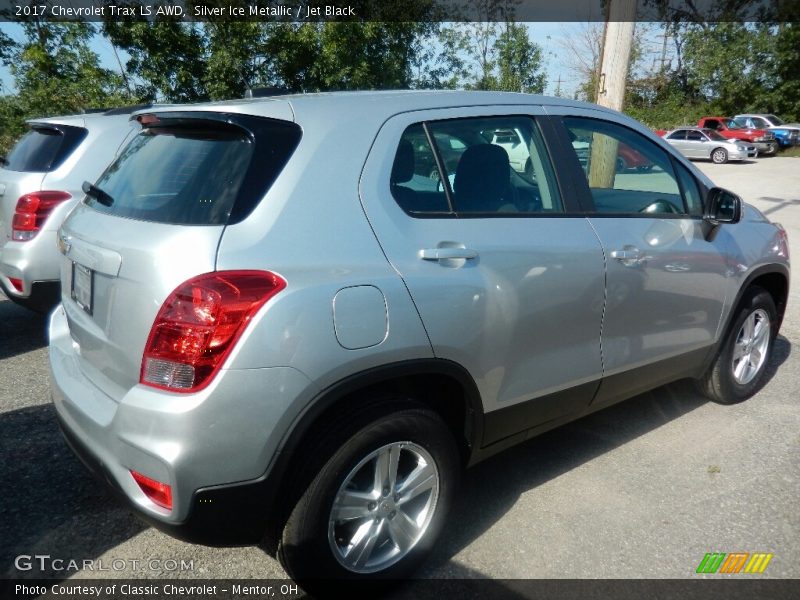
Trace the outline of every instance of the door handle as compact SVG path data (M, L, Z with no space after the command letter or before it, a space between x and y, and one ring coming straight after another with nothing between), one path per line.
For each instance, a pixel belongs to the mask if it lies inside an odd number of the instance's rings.
M637 250L615 250L611 252L611 257L618 260L622 261L629 260L638 260L641 256L641 252Z
M630 267L638 266L647 260L647 258L639 249L634 246L627 245L622 249L610 251L610 256L614 259L618 260L623 266Z
M424 260L430 260L434 261L450 259L475 259L478 255L477 251L468 248L454 247L442 247L440 248L434 248L422 249L420 252L420 258Z

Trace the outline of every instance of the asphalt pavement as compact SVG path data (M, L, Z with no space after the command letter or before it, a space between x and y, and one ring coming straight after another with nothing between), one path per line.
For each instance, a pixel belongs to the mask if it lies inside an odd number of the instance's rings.
M786 317L770 363L767 385L748 402L728 407L707 403L686 381L668 385L555 430L482 463L466 474L457 503L429 564L419 573L424 578L698 578L694 571L707 552L767 552L775 554L761 578L800 578L800 411L798 390L800 359L793 344L800 343L800 296L795 276ZM259 548L216 549L182 543L144 525L91 478L61 440L48 397L45 320L3 299L0 303L0 535L0 577L33 577L84 578L101 577L286 578L278 563ZM697 164L719 184L736 192L788 228L792 253L800 252L800 159L778 157L727 165ZM107 571L73 571L53 569L54 558L101 561ZM49 555L46 569L19 570L14 564L19 555Z

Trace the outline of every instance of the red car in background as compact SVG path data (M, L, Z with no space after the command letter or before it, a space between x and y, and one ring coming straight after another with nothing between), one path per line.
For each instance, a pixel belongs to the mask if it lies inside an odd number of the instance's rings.
M711 129L730 140L737 140L749 143L755 145L760 155L770 155L776 152L778 145L774 133L766 130L744 127L734 121L734 119L726 117L703 117L698 122L697 127Z

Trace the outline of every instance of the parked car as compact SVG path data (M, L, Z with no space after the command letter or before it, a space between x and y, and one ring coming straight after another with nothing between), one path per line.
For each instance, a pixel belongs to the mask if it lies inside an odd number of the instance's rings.
M8 298L21 305L45 313L59 302L59 254L56 247L56 231L66 215L83 195L81 184L87 179L93 181L100 175L122 145L140 129L139 124L129 119L131 113L142 106L95 113L37 119L28 122L29 130L17 143L6 158L0 162L0 285Z
M774 133L766 130L743 127L734 120L726 117L703 117L698 122L697 127L703 129L711 129L727 139L755 145L759 155L770 155L775 153L778 147Z
M755 146L742 142L729 140L711 129L691 128L679 128L672 131L666 132L663 137L665 141L675 148L684 156L691 159L706 159L718 164L722 164L732 160L738 161L756 157L759 153Z
M744 400L759 388L787 302L789 267L786 232L732 193L718 188L683 157L637 122L615 111L560 98L485 92L365 92L288 96L138 112L143 129L93 185L60 228L62 298L49 323L51 382L55 412L71 448L143 518L177 537L204 544L237 544L273 540L286 571L313 591L329 578L364 581L403 578L425 559L456 497L460 470L534 435L676 379L692 377L709 398L724 405ZM486 140L485 131L520 130L529 141L533 179L514 173L506 150ZM624 143L655 166L648 172L614 173L615 147ZM452 175L437 144L419 145L421 132L428 141L447 136L465 145ZM418 185L416 157L433 153L442 186ZM585 173L573 140L586 142L592 163Z
M734 121L741 126L749 128L767 130L771 131L775 134L776 140L780 146L785 148L800 144L800 124L796 123L785 123L780 119L774 115L768 114L743 114L734 116Z

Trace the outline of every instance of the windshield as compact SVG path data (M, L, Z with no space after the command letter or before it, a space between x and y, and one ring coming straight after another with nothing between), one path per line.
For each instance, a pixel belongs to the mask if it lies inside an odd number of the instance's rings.
M725 142L729 140L714 130L708 129L703 129L703 133L709 138L714 141L721 141Z
M785 122L781 119L774 115L767 115L767 117L773 124L774 125L783 125Z

